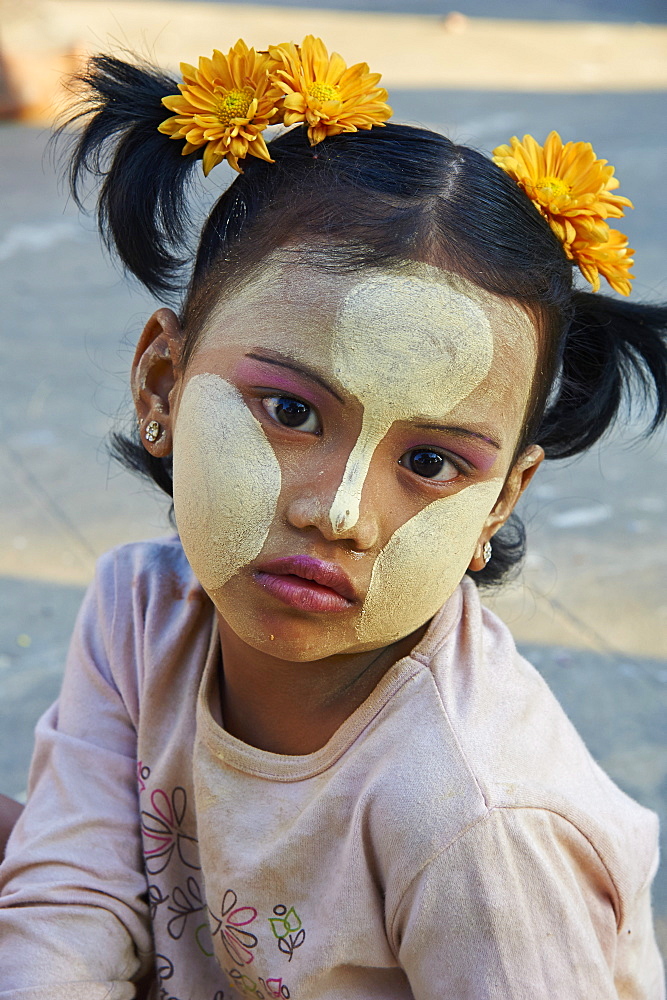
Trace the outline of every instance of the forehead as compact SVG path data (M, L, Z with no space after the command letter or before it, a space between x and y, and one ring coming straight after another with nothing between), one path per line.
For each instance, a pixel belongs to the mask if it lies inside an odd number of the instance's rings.
M512 385L517 383L517 369L525 371L527 387L531 382L535 359L535 329L527 314L514 303L490 294L461 277L424 263L410 261L395 267L343 274L284 260L276 255L232 298L219 303L204 332L200 348L226 349L233 353L265 346L322 371L338 388L357 397L366 407L385 399L390 389L396 420L416 416L438 416L452 411L475 387L489 380L507 382L505 369L513 371Z

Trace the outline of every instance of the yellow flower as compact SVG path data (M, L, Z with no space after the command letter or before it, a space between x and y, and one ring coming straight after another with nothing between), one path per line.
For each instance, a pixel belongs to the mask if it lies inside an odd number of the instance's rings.
M603 219L610 217L621 218L624 214L624 207L633 207L629 199L610 193L620 186L614 175L614 168L601 159L597 159L590 143L578 142L563 143L557 132L552 131L542 148L531 135L524 136L523 143L513 136L510 146L500 146L493 150L493 161L516 180L547 217L551 216L571 218L580 215L596 215Z
M308 135L311 145L315 145L328 136L370 128L383 124L392 114L392 109L385 103L388 95L386 90L377 86L382 75L370 73L367 63L358 63L348 68L340 55L335 52L330 56L321 40L309 34L298 47L292 42L270 47L269 52L274 62L272 77L285 94L284 107L284 124L288 126L300 123L308 123Z
M628 239L619 231L606 226L608 239L594 243L589 235L574 241L572 247L573 256L585 278L591 283L594 291L598 291L600 286L599 274L603 276L614 290L625 296L630 295L632 275L630 269L634 263L633 256L634 250L628 247Z
M611 231L605 220L623 217L625 207L633 207L629 199L613 193L619 186L612 167L604 160L597 158L590 143L578 142L563 143L557 132L551 131L542 148L531 135L525 135L522 142L514 136L509 145L502 145L493 150L493 161L519 184L546 219L563 244L567 256L575 261L596 291L599 287L598 271L608 278L603 267L595 265L594 261L601 261L602 248L606 247L606 255L612 253ZM619 262L605 264L616 281L629 288L628 279L620 276L630 265L622 264L621 248L615 236L613 256Z
M240 40L225 55L214 49L212 58L200 57L198 69L186 63L180 63L184 82L178 86L182 94L163 97L162 103L176 114L161 123L158 130L174 139L186 140L182 152L185 156L204 145L203 168L205 175L225 157L233 168L241 172L238 162L249 154L273 163L261 132L276 118L282 93L270 79L268 71L271 61L267 54L257 53Z

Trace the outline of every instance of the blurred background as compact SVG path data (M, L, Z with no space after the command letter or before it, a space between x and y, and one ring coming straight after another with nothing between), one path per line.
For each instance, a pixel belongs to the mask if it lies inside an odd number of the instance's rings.
M93 51L130 50L170 68L243 38L258 47L313 32L350 62L365 61L382 74L397 121L425 125L484 151L528 131L542 142L552 128L568 139L591 141L598 155L611 161L636 208L620 225L636 251L635 298L654 301L667 299L665 263L667 144L667 7L662 0L462 0L454 12L445 0L295 0L290 5L159 0L0 0L0 351L0 790L21 798L25 792L33 728L40 713L56 697L74 617L98 555L114 544L166 533L166 503L111 462L105 450L106 435L131 415L127 378L135 342L155 302L123 277L101 251L92 218L79 215L64 191L46 146L54 116L68 99L63 82ZM659 812L667 832L667 438L637 441L638 414L627 413L613 435L581 460L543 466L523 505L530 551L520 578L489 603L505 618L524 651L548 681L599 762L630 795ZM667 863L656 882L655 904L661 948L667 955ZM232 177L222 166L202 185L196 197L207 206Z

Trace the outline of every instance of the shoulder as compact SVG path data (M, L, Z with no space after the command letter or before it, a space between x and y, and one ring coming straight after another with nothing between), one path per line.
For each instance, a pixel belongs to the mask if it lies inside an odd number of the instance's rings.
M120 614L143 617L160 609L173 610L173 606L182 602L205 603L208 599L189 565L178 536L175 535L125 544L112 548L99 558L96 565L94 589L108 603L113 603L116 616Z
M494 829L501 816L543 830L554 850L578 853L582 844L594 852L613 883L631 895L639 891L649 877L656 858L657 817L624 794L598 766L540 674L518 652L507 627L480 603L474 584L464 580L460 618L456 627L439 637L436 621L430 636L413 654L425 667L412 681L412 691L403 698L395 723L405 735L399 753L391 753L388 769L377 785L382 814L390 811L396 820L391 842L402 843L392 870L397 875L407 856L413 861L412 872L449 849L464 835L465 843ZM573 835L555 836L555 828Z
M96 580L107 584L111 581L116 581L122 585L136 586L140 583L154 588L176 583L180 585L184 582L198 585L186 558L178 534L168 536L117 545L98 558L96 566Z
M132 672L139 682L154 669L162 669L173 661L176 653L194 642L197 636L208 643L213 615L213 605L194 575L177 535L120 545L108 551L97 562L95 578L90 593L97 606L97 617L107 650L107 655L113 674Z
M545 810L563 818L592 843L611 872L636 884L645 881L654 861L658 818L623 792L599 766L542 676L517 650L507 626L480 603L474 585L470 584L464 597L468 610L457 668L448 669L446 659L434 665L434 676L453 726L488 808Z

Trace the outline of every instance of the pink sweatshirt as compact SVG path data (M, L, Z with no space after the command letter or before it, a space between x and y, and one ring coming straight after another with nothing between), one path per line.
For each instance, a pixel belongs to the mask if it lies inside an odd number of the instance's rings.
M641 1000L664 998L663 972L652 929L649 892L657 861L657 818L621 792L597 766L539 674L517 652L505 626L480 605L475 586L467 579L434 619L419 646L390 669L370 696L319 752L294 758L264 752L235 740L216 722L218 639L212 605L192 574L177 538L124 546L103 557L77 622L60 699L39 722L28 805L12 837L0 877L0 999L5 1000L125 1000L135 996L134 982L147 973L155 1000L231 1000L242 997L306 1000Z

